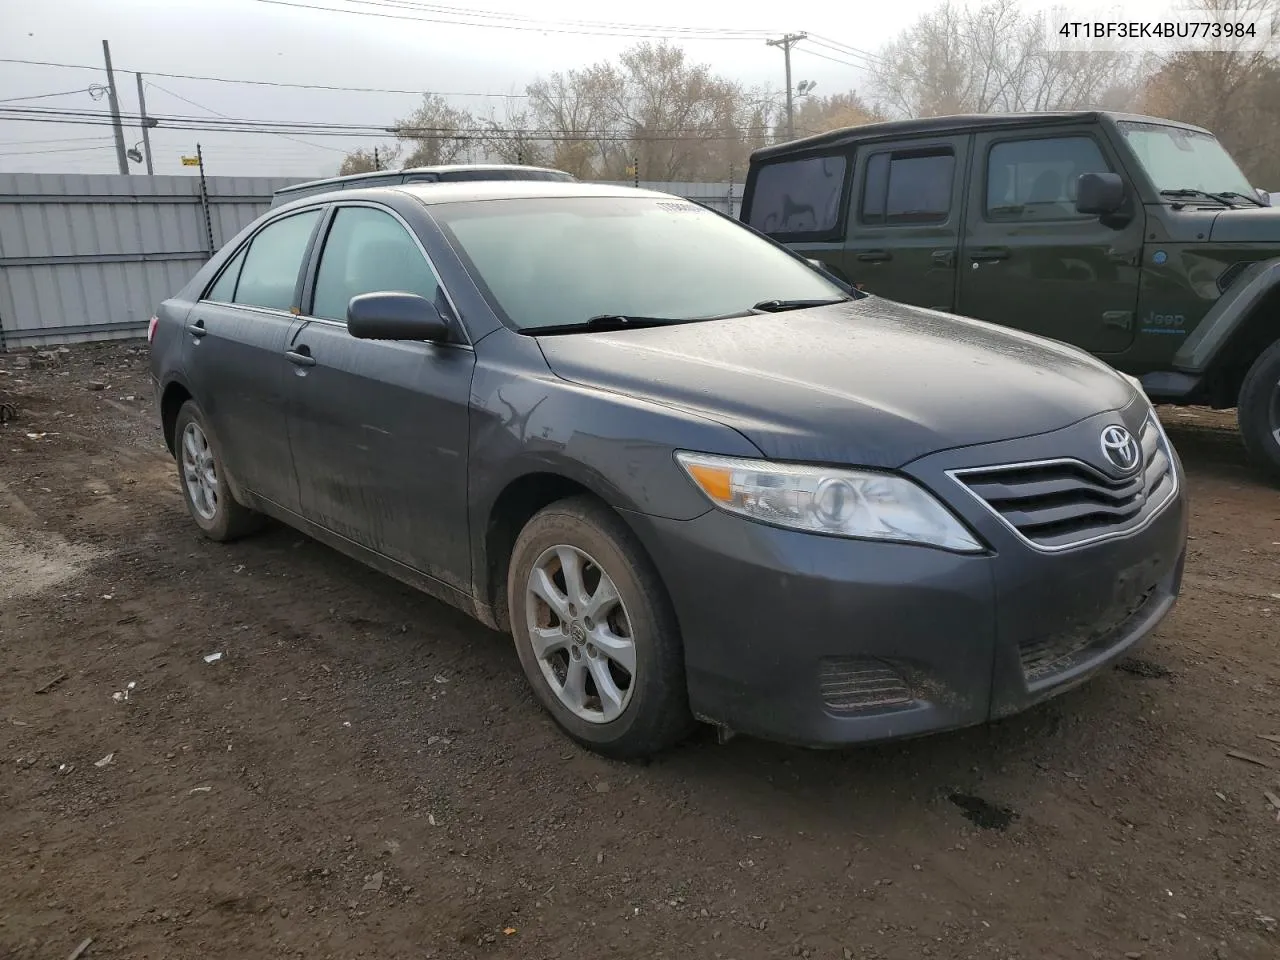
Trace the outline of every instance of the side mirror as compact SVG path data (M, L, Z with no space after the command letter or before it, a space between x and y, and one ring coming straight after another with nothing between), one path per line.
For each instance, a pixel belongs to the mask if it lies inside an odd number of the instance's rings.
M350 335L360 339L437 341L445 339L448 333L448 325L433 303L415 294L395 292L374 292L356 296L350 300L347 311L347 322Z
M1077 178L1076 211L1083 214L1106 216L1117 212L1124 203L1125 195L1124 183L1119 174L1109 173L1086 173Z

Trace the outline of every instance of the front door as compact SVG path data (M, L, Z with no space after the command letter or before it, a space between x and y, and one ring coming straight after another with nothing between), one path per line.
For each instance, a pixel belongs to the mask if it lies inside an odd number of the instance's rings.
M1075 184L1080 174L1122 170L1110 147L1091 127L1035 133L990 132L976 137L967 217L960 258L959 313L1053 338L1101 355L1123 352L1134 339L1144 218L1140 203L1126 225L1114 226L1075 211Z
M296 512L299 494L292 467L283 395L288 367L284 355L299 320L294 312L302 264L321 213L318 208L280 217L260 229L230 261L185 320L184 363L195 399L200 405L221 448L226 466L241 486L255 494Z
M293 368L288 377L289 432L301 491L302 516L356 543L470 593L471 566L466 520L469 393L476 356L459 331L457 343L369 341L351 338L344 323L350 298L368 292L395 291L416 293L433 300L444 313L451 309L423 249L404 223L386 209L371 205L338 205L322 246L307 323L295 335L288 357Z
M884 298L949 312L955 307L957 251L961 226L963 186L971 137L961 135L872 144L858 147L843 256L844 272L865 291Z

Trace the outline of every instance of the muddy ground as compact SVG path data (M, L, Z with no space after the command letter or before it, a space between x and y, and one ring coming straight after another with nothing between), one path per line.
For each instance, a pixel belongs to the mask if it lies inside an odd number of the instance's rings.
M27 353L0 355L0 398L16 404L19 419L0 427L0 958L65 958L90 937L84 958L430 957L627 958L1280 957L1280 821L1266 794L1280 795L1280 493L1247 468L1230 416L1197 410L1163 412L1190 472L1193 541L1185 591L1176 611L1135 660L1038 709L994 726L872 749L822 754L706 735L644 767L605 762L571 745L533 705L507 639L280 526L234 546L205 543L188 520L153 418L143 350L137 342L75 349L34 370Z

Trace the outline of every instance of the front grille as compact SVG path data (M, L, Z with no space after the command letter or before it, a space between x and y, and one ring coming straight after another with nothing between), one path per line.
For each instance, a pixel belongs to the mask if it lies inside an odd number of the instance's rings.
M1021 664L1027 683L1033 683L1070 668L1094 651L1100 651L1123 639L1135 623L1147 615L1150 605L1159 600L1156 590L1153 586L1135 600L1115 606L1101 614L1090 623L1076 623L1056 630L1051 634L1022 641L1019 645Z
M1066 459L954 471L953 475L1008 525L1033 545L1046 550L1057 550L1124 533L1140 526L1163 507L1177 487L1170 454L1153 416L1145 424L1139 436L1143 466L1132 478L1116 480L1080 460Z
M896 670L879 660L864 658L824 658L820 665L819 687L821 696L828 709L839 712L851 712L873 710L901 706L913 702L913 698L905 680Z

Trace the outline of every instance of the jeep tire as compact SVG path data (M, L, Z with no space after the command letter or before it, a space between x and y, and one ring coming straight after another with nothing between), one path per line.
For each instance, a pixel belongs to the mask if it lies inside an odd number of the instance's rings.
M1244 443L1251 457L1276 480L1280 482L1280 339L1261 353L1249 368L1240 390L1238 401L1238 420Z

